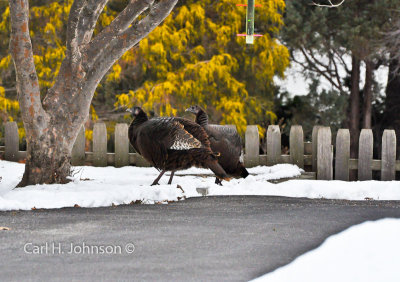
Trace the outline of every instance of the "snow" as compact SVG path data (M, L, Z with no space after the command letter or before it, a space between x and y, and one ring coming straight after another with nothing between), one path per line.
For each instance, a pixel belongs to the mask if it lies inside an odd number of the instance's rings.
M270 167L260 166L249 169L250 175L245 179L234 179L221 186L214 184L215 179L210 170L194 168L176 173L172 185L168 185L168 174L160 180L161 185L149 186L159 173L153 168L125 167L121 168L107 167L101 168L89 167L74 167L74 174L70 183L62 185L57 184L28 186L22 189L14 188L21 179L24 169L24 164L0 161L0 211L60 208L65 207L98 207L134 203L138 201L145 204L166 203L170 201L177 201L190 197L199 197L198 188L206 188L209 195L263 195L353 200L400 200L400 183L395 181L390 182L376 181L354 182L303 180L292 180L276 184L266 181L269 180L299 176L303 171L296 166L288 164L277 165ZM254 281L278 281L282 282L301 281L400 281L399 261L400 245L397 240L400 236L400 219L385 219L375 222L368 222L350 228L339 234L330 237L318 248L299 257L291 263L259 278Z
M128 204L139 201L146 204L165 203L176 201L191 197L199 197L198 187L207 190L209 196L228 195L263 195L297 197L355 200L400 200L400 183L395 181L389 182L376 181L354 182L303 180L292 180L277 184L270 183L269 180L299 176L303 171L296 166L288 164L281 164L270 167L260 166L249 169L250 175L245 179L233 179L229 182L223 182L223 186L214 185L215 178L210 170L194 168L176 173L172 185L167 185L169 174L163 176L158 186L149 186L158 175L158 170L151 168L127 167L119 168L109 167L99 168L86 166L74 168L75 173L70 183L62 185L57 184L28 186L22 189L14 188L21 179L24 169L24 164L9 162L0 160L0 175L2 179L0 183L0 211L15 210L46 209L78 206L83 207L100 207L124 204Z
M62 185L57 184L28 186L22 189L14 188L22 178L24 168L24 164L5 161L0 160L0 198L0 211L11 210L29 210L33 208L38 209L42 208L46 209L78 206L83 207L101 207L114 205L127 204L138 201L145 204L166 203L170 201L177 201L189 197L197 197L201 196L195 188L208 188L213 187L217 196L219 185L214 184L215 178L210 170L195 168L177 172L174 177L172 185L167 185L169 177L167 172L161 179L158 186L149 186L157 176L159 172L153 168L127 167L118 168L112 167L92 167L88 166L74 167L74 175L70 183ZM256 183L272 179L278 179L284 177L292 177L300 175L301 171L298 167L291 165L278 165L274 167L256 167L249 170L254 176L247 177ZM227 188L239 185L242 180L235 180L228 183L224 182ZM256 191L246 192L254 195ZM178 183L184 191L177 187ZM240 194L240 189L235 192Z
M388 218L373 222L369 221L349 228L341 233L331 236L319 247L297 258L293 262L270 273L253 280L259 282L273 282L277 281L282 282L300 281L315 282L319 281L332 282L343 281L341 282L354 281L373 282L377 281L394 282L400 281L400 258L399 260L400 246L398 240L400 236L400 219L395 219Z

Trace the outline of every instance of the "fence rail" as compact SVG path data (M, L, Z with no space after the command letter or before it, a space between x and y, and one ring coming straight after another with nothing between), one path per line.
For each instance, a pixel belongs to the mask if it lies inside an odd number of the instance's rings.
M395 180L396 171L400 171L400 160L396 160L396 135L394 130L385 130L382 137L382 143L381 160L373 159L373 135L371 129L363 129L360 133L358 159L350 159L350 134L348 129L339 129L335 139L335 147L332 143L332 135L330 127L315 126L313 129L311 142L305 142L302 126L291 126L289 140L290 155L281 154L281 134L279 126L273 125L269 126L267 132L267 155L259 155L259 134L257 125L249 125L246 130L245 137L245 153L244 158L246 167L251 167L259 165L273 165L281 163L290 163L316 173L317 179L326 180L349 180L350 170L358 170L358 180L372 180L372 171L381 171L381 180ZM107 153L107 131L104 123L95 123L93 130L93 152L85 152L85 134L83 126L79 133L73 148L71 161L73 165L79 165L90 164L96 166L105 166L109 165L119 167L128 165L149 166L148 162L136 153L129 153L128 124L117 124L115 128L115 153ZM0 157L6 160L15 161L22 161L27 153L19 150L18 128L15 122L7 122L5 126L5 146L0 146Z

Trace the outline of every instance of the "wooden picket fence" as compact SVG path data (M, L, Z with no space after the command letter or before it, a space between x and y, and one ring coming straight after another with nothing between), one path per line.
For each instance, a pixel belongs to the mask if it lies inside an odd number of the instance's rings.
M305 142L302 126L296 125L291 127L289 140L290 146L289 155L282 154L280 128L276 125L269 126L267 132L267 155L259 155L259 147L260 143L258 127L254 125L249 125L246 130L245 137L245 152L244 159L246 167L251 167L259 165L273 165L281 163L290 163L315 173L317 179L326 180L334 179L348 181L350 170L358 170L358 180L372 180L372 171L381 171L381 180L395 180L396 171L400 171L400 161L396 159L396 135L394 130L385 130L383 134L381 160L373 159L373 135L371 129L363 129L360 134L359 145L359 159L350 159L350 134L348 129L340 129L337 134L335 142L335 150L332 141L332 136L330 127L315 126L313 129L311 142ZM84 127L80 131L72 151L72 164L76 165L111 166L120 167L128 165L149 166L148 162L136 153L129 153L128 124L117 124L115 128L115 153L107 153L107 132L105 123L95 123L93 130L93 152L85 152L85 140ZM19 161L25 158L26 152L19 150L18 128L15 122L10 122L5 124L5 146L0 146L0 157L6 160Z

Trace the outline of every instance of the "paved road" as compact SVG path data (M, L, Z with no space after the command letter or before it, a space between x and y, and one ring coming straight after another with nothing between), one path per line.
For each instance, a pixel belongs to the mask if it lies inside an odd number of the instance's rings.
M182 281L244 281L257 277L291 261L305 252L318 246L328 236L360 222L387 217L400 217L400 202L362 202L298 199L278 197L207 197L188 200L167 205L134 205L93 209L74 208L57 210L42 210L22 212L0 212L0 226L10 227L11 231L0 231L0 271L1 281L49 280L88 281L108 280L115 281L120 280L141 281L145 280ZM125 245L131 242L136 246L132 255L125 252ZM93 254L82 254L84 245L89 246L98 245L89 250ZM68 254L71 242L75 250L75 254ZM100 254L102 245L104 251L116 252L114 254ZM47 254L43 246L48 242ZM25 253L37 251L41 254Z

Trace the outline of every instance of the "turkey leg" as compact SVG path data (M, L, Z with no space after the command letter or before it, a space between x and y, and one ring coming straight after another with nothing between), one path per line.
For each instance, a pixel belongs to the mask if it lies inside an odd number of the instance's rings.
M174 174L175 171L172 171L168 182L169 186L172 182L172 181Z
M157 178L155 179L151 185L151 186L156 185L158 185L158 182L165 172L165 170L161 171L161 172Z

